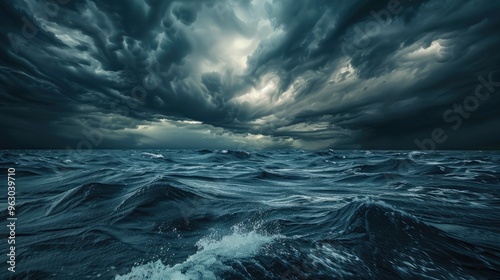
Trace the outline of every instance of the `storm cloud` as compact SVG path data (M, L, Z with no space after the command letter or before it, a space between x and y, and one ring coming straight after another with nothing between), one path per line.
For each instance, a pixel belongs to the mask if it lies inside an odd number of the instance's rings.
M1 1L0 100L1 148L57 148L80 149L107 148L199 148L396 149L500 149L500 53L500 2L485 0L313 1L271 0L205 1L90 1L53 0L49 1Z

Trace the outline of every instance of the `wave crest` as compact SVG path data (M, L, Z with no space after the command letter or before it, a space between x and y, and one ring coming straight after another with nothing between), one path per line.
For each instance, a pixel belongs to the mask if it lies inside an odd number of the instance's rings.
M128 274L116 276L114 280L149 279L180 280L215 279L219 279L218 274L231 268L226 262L253 257L267 244L269 244L279 237L278 235L267 235L259 233L255 230L244 232L238 227L233 227L233 232L218 239L207 237L200 240L195 244L198 248L197 252L190 256L183 262L172 266L163 264L160 260L142 265L133 267Z

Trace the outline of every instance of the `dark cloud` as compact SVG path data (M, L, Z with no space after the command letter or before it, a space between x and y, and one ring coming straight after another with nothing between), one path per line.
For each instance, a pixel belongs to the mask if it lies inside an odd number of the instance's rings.
M422 1L415 0L367 1L216 1L90 1L1 1L0 66L0 121L4 130L0 143L0 148L132 148L136 147L187 148L245 148L249 147L282 148L449 149L500 148L499 121L500 89L499 56L500 3L493 1Z

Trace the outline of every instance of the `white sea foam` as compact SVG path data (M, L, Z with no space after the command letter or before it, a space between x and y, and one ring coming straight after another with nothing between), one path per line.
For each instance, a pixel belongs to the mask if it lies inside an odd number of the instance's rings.
M345 269L346 266L357 266L355 267L366 269L361 259L355 255L346 251L341 250L329 244L324 244L316 248L310 250L308 256L312 262L310 264L305 266L302 270L305 272L310 272L314 271L319 267L332 276L332 278L344 278L347 276L354 276L350 271Z
M141 155L149 156L151 158L163 158L165 157L161 154L157 154L145 152L141 153Z
M114 280L148 279L146 280L167 280L171 279L180 280L217 279L216 273L230 268L223 262L229 260L242 259L251 257L258 253L262 246L271 242L280 236L278 235L265 235L252 231L244 233L238 228L234 228L232 233L219 239L207 238L203 238L196 243L198 250L196 253L190 256L184 262L172 266L164 265L160 260L142 265L133 267L128 274L116 276Z
M419 157L425 155L426 155L426 153L422 151L411 151L409 154L409 158L413 160L414 159L416 158L414 157Z

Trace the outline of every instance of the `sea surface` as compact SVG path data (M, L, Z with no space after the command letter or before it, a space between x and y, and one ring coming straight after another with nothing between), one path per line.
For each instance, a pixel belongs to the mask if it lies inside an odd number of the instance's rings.
M306 151L292 150L270 151L192 150L95 150L89 151L0 151L3 190L0 204L2 225L2 264L1 279L291 279L500 279L500 152L484 151ZM7 168L16 168L16 273L7 272L7 203L6 198Z

